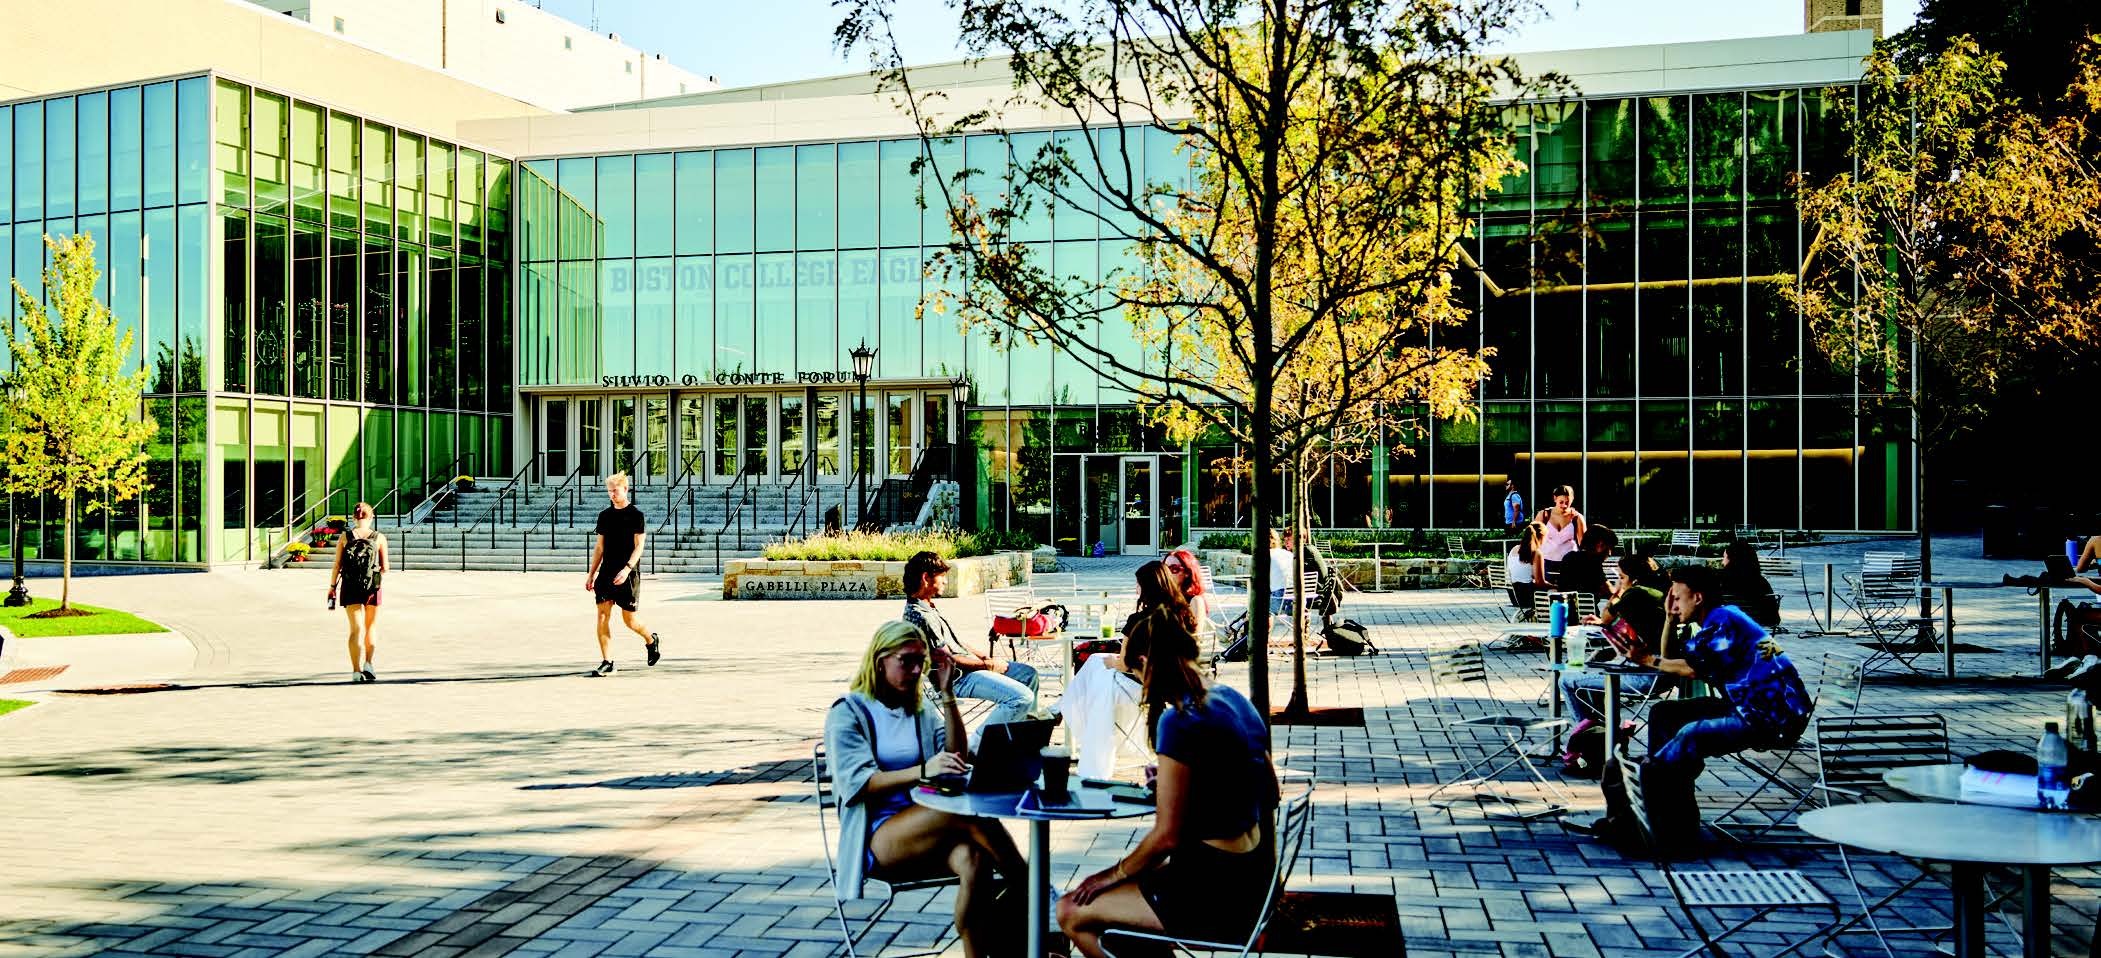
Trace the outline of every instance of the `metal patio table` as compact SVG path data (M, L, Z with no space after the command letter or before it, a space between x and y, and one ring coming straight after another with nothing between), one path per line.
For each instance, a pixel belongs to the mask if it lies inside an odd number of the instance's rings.
M1953 595L1956 590L1990 590L2035 588L2037 597L2039 656L2038 676L2048 671L2051 664L2050 641L2051 585L2025 586L2011 586L2002 582L1950 580L1938 580L1922 583L1922 588L1939 589L1942 594L1943 665L1945 677L1953 678L1955 674L1955 625Z
M1954 905L1956 958L1984 958L1985 942L1983 873L1991 866L2012 866L2023 871L2022 930L2024 954L2030 958L2049 958L2050 869L2101 863L2101 820L1985 805L1922 802L1850 804L1813 810L1799 818L1800 829L1813 837L1860 849L1950 864Z
M1028 822L1030 837L1027 851L1028 871L1028 913L1034 917L1026 931L1026 955L1038 958L1047 955L1045 930L1050 918L1050 826L1053 821L1100 821L1140 817L1154 814L1154 806L1114 801L1106 790L1080 784L1075 777L1070 790L1075 797L1096 796L1107 803L1107 809L1097 814L1073 812L1038 814L1022 810L1019 805L1029 792L940 794L924 787L915 787L911 792L913 803L951 814Z

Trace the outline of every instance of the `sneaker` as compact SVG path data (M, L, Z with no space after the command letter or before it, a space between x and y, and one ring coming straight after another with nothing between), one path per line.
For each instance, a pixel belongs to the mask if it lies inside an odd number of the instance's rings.
M362 681L369 683L376 682L376 674L368 667L361 671Z
M647 657L647 665L652 666L657 665L661 657L660 648L660 638L656 633L652 633L649 641L646 645Z
M2097 670L2101 670L2101 656L2093 655L2086 655L2080 662L2079 667L2065 677L2070 680L2077 681L2092 675L2101 675Z
M616 670L614 663L610 660L602 660L598 667L588 674L594 677L600 677L612 675Z
M2043 672L2042 677L2053 680L2061 680L2069 678L2073 673L2083 669L2087 660L2083 658L2069 658L2063 662L2051 667Z
M364 671L352 671L350 680L353 684L362 683L367 681Z

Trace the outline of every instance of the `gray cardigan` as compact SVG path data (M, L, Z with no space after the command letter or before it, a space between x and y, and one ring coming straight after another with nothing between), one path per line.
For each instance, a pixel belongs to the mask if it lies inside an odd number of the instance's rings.
M859 692L849 692L834 702L827 714L824 731L825 748L830 769L833 799L840 823L834 876L841 899L862 898L870 823L865 791L869 779L879 771L868 715L885 706ZM917 715L921 754L928 759L945 749L945 729L936 709L923 704Z

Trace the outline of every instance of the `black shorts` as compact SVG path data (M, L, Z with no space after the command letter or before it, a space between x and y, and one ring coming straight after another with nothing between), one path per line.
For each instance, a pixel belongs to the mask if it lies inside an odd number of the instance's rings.
M1169 935L1223 941L1243 939L1252 931L1266 901L1274 875L1275 857L1273 841L1243 853L1227 852L1198 840L1180 843L1163 866L1138 876L1138 887Z
M629 574L626 580L619 584L613 584L613 575L601 575L594 584L594 602L600 604L611 602L616 604L623 610L634 611L638 609L640 574L635 572Z

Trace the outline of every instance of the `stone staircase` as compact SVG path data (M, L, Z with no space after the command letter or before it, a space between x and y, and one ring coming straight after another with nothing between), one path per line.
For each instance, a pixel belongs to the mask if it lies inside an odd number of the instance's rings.
M507 478L478 479L475 490L457 493L420 522L386 515L376 524L388 537L391 564L397 569L586 572L593 546L596 515L609 504L601 487L530 485L507 491ZM662 485L638 485L631 500L644 512L649 536L640 562L644 574L719 574L728 560L757 556L768 543L822 529L823 510L842 504L849 527L853 520L851 488L820 483L809 497L801 485L746 483L731 491L722 486L682 486L674 492ZM330 563L317 553L315 561L287 567L328 569ZM678 516L672 517L672 501L679 505Z

